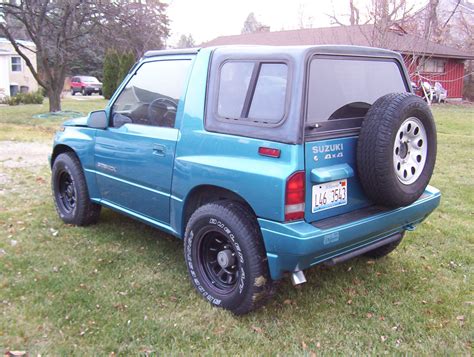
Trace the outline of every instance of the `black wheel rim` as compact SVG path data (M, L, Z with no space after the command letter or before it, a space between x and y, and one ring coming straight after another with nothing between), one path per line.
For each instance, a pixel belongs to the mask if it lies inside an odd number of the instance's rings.
M228 293L235 289L238 283L239 277L240 265L238 257L235 251L234 246L228 237L217 231L213 230L204 233L200 241L198 254L200 263L199 268L210 284L216 288L222 293Z
M66 171L61 171L58 176L58 202L63 210L68 213L72 212L76 206L77 199L76 192L74 185L74 181L71 175Z

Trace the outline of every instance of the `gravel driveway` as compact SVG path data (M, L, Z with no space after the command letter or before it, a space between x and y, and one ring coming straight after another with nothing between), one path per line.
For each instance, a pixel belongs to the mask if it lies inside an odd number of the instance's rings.
M4 141L0 141L0 184L5 184L9 181L9 177L5 169L26 168L32 171L36 171L48 164L48 156L51 152L51 146L43 143L31 142Z

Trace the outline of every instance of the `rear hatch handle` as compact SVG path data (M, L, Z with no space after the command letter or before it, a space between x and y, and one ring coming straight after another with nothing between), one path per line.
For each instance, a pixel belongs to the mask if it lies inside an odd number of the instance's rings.
M349 178L354 176L354 171L350 165L345 163L341 164L323 167L312 169L310 178L312 182L317 183L321 183L339 180Z

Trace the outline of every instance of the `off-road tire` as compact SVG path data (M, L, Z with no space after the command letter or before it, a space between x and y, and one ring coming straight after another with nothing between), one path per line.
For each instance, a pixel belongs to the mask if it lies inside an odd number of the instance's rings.
M403 232L400 239L377 248L368 252L364 253L364 256L374 259L378 259L383 257L389 254L396 249L401 242L404 236L404 232Z
M229 310L237 315L245 314L262 306L273 292L272 283L269 272L266 253L258 224L254 215L252 214L238 202L227 200L223 200L206 204L197 209L191 216L187 224L184 241L184 253L186 265L192 283L201 296L215 306ZM206 263L201 251L210 234L217 234L221 238L227 239L236 255L237 273L235 287L221 288L215 285L205 267Z
M436 160L437 141L435 123L429 107L420 97L410 93L392 93L381 97L373 104L367 113L362 125L357 146L357 169L360 181L366 195L375 203L389 207L398 207L410 205L422 195L431 178ZM414 116L423 124L427 138L427 148L426 161L419 177L412 184L404 184L397 178L397 174L394 168L394 159L393 154L395 138L402 124L406 119Z
M52 189L56 210L60 218L66 223L81 226L85 226L96 223L100 215L101 206L93 203L90 199L85 178L80 161L74 153L70 152L59 154L53 163L52 172ZM64 176L70 176L74 192L76 197L74 207L67 208L63 202L64 193L61 192L60 183Z

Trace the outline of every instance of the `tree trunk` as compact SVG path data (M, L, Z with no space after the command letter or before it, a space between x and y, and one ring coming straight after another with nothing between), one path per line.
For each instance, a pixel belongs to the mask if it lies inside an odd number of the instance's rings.
M50 89L49 91L48 89L49 107L49 111L52 112L56 112L61 111L61 90L54 90Z

